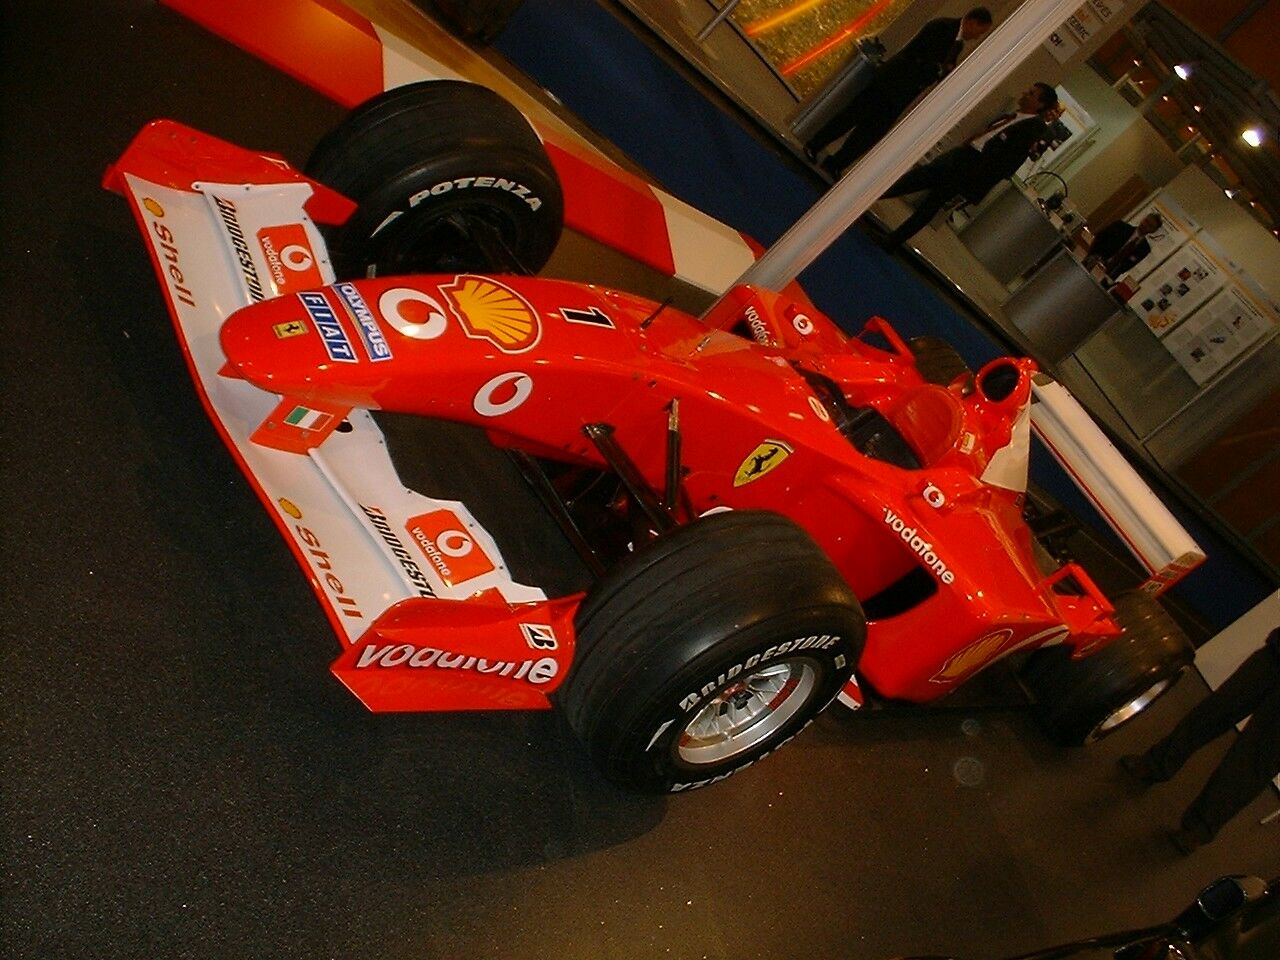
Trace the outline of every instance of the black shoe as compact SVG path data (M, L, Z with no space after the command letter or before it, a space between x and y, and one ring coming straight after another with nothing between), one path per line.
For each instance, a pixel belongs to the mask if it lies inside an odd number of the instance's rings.
M1122 769L1133 778L1146 785L1150 785L1167 780L1146 754L1131 754L1120 757L1119 764Z
M1195 832L1185 829L1168 832L1168 839L1177 851L1184 856L1188 855L1204 843L1201 837Z

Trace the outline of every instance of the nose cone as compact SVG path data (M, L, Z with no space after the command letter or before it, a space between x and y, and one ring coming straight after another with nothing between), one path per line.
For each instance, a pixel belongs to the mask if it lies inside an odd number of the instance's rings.
M390 348L357 291L347 285L277 298L236 311L224 322L220 336L225 357L246 380L270 392L294 395L329 395L336 391L347 400L358 400L378 377L373 373L379 361L391 358Z

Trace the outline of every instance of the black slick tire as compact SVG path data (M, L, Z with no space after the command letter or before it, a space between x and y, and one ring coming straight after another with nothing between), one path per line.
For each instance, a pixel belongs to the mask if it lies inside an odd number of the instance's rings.
M319 143L305 167L306 174L343 194L359 205L345 224L325 231L336 274L343 279L411 273L486 271L535 273L547 262L559 239L563 224L563 196L556 173L536 133L516 108L488 88L458 81L422 81L389 90L358 107Z
M1052 739L1067 746L1084 745L1105 737L1149 707L1175 684L1194 658L1194 649L1185 635L1155 598L1135 591L1115 598L1116 618L1125 633L1097 653L1072 661L1069 648L1053 647L1035 652L1021 669L1020 680L1034 698L1036 715Z
M735 511L704 517L663 536L625 558L592 588L578 612L575 664L557 698L570 725L604 774L619 785L648 792L675 792L708 785L754 763L796 735L836 696L855 666L865 638L865 617L842 577L813 541L788 519L770 513Z

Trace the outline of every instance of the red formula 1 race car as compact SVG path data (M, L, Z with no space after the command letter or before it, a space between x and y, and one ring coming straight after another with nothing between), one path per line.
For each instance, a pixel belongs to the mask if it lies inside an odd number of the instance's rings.
M360 108L318 147L304 175L274 155L250 152L165 120L148 125L107 173L106 184L127 196L144 235L205 406L304 569L344 645L332 672L373 711L560 708L606 776L638 790L677 791L720 780L781 746L837 696L856 707L865 696L928 703L1012 652L1046 648L1027 673L1059 735L1084 740L1133 712L1190 662L1186 644L1149 628L1107 647L1121 631L1114 609L1077 565L1051 563L1023 519L1033 362L1003 358L970 375L905 342L881 319L850 339L803 298L738 287L702 319L623 292L529 275L548 259L561 229L561 191L537 137L516 110L484 88L444 81L401 87ZM516 503L491 470L476 470L452 496L421 478L423 461L465 460L464 447L482 437L514 458L540 505L479 517L484 499ZM580 579L513 562L535 522L575 548ZM1072 673L1105 646L1105 681Z

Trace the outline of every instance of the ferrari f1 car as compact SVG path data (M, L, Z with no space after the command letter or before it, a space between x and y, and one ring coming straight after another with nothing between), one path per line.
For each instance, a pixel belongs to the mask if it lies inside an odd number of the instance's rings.
M108 172L105 183L127 197L143 234L204 405L313 585L343 645L331 671L372 711L560 708L605 775L638 790L677 791L709 784L755 762L793 737L836 697L856 708L867 696L919 703L938 699L988 665L1019 651L1042 650L1024 674L1059 736L1078 741L1098 735L1145 704L1189 663L1190 649L1137 597L1126 638L1115 609L1077 564L1051 561L1024 519L1029 406L1035 363L1003 357L971 375L936 345L907 344L880 318L851 339L793 288L786 295L739 286L702 318L618 290L531 276L550 257L562 227L562 191L538 137L515 109L484 88L443 80L400 87L359 108L319 146L302 173L276 155L251 152L167 120L149 124ZM589 572L581 584L547 590L507 564L519 544L501 543L464 502L412 479L414 458L456 459L457 432L403 439L405 415L463 425L514 456L546 515ZM477 474L467 482L480 493L491 479Z

